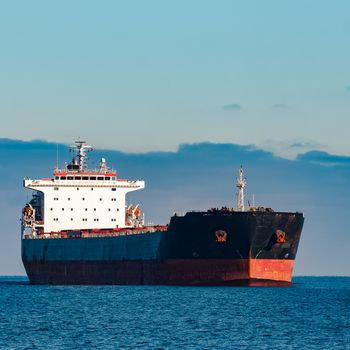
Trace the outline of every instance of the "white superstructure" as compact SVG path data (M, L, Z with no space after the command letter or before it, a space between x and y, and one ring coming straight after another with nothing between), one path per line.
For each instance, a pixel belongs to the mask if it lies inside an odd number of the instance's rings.
M76 153L71 163L63 169L55 169L53 178L45 178L37 180L24 179L24 187L35 191L32 199L23 210L22 222L23 234L30 234L34 236L39 233L48 233L72 230L86 230L111 229L127 227L139 227L144 225L144 218L137 205L136 207L129 205L126 209L126 193L144 188L145 184L143 180L132 181L118 178L116 172L108 168L105 159L101 158L100 167L96 170L88 170L86 164L86 152L93 149L82 141L78 141L71 147Z

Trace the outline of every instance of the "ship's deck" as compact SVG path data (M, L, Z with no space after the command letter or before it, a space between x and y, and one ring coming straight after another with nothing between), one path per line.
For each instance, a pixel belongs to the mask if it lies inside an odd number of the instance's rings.
M69 238L87 238L106 237L110 237L131 235L144 234L158 232L164 232L168 230L168 225L155 225L153 226L147 226L136 228L129 228L107 229L78 230L70 230L57 232L43 233L38 233L36 236L24 234L22 239L46 239Z

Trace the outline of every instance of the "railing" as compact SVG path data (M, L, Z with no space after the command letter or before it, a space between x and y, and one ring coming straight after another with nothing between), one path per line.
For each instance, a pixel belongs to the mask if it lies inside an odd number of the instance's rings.
M67 231L44 233L38 233L35 237L31 235L24 235L23 239L55 239L62 238L60 239L69 238L83 238L114 237L132 235L143 234L147 234L157 232L166 232L169 226L159 225L154 226L146 226L138 228L130 228L107 230L102 231L94 230L83 230Z
M109 168L105 170L99 169L84 169L78 170L80 169L75 170L71 170L66 167L66 168L61 169L57 168L54 169L54 173L60 173L79 174L105 174L116 173L116 169L113 169Z

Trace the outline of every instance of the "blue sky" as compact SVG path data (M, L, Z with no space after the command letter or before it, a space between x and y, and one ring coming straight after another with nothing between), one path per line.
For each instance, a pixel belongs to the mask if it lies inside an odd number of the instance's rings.
M78 137L85 139L96 148L111 150L112 165L129 177L147 177L147 189L137 197L144 204L147 217L165 224L175 209L180 211L230 203L233 172L241 163L247 167L250 194L264 205L284 210L304 211L307 218L296 266L297 274L348 274L348 235L350 128L350 36L350 1L297 0L293 1L140 1L97 1L81 0L56 2L14 0L0 3L0 138L23 140L39 139L68 144ZM19 257L19 215L28 194L20 187L23 176L38 177L49 176L55 161L55 146L4 140L0 145L1 158L0 217L5 232L0 239L0 274L24 273ZM213 187L212 176L216 176L222 187ZM199 146L178 146L209 141ZM201 185L211 190L204 194Z
M40 139L63 142L70 142L80 135L96 146L131 152L140 152L152 150L176 150L180 143L205 141L255 145L290 158L307 150L317 149L344 155L349 154L350 144L350 69L349 22L350 5L349 1L173 1L50 1L3 1L0 6L0 95L1 137L29 140Z

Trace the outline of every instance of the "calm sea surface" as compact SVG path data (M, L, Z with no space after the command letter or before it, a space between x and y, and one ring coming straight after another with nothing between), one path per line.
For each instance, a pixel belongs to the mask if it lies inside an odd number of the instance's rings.
M17 277L0 277L0 349L239 349L350 349L350 278L332 277L300 277L294 279L295 287L275 288L215 287L112 286L30 286L25 278Z

